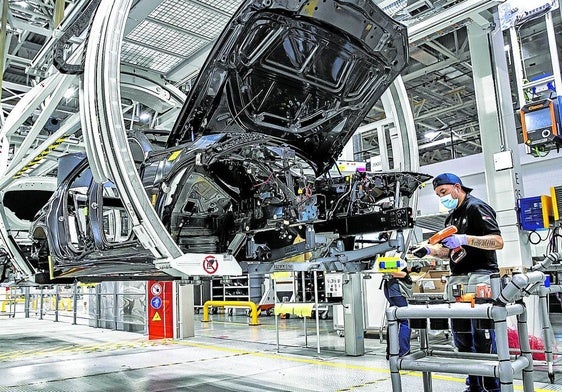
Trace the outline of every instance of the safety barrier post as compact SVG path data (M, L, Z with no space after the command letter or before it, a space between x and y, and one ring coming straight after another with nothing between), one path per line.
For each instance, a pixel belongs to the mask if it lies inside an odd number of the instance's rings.
M15 288L12 287L10 290L10 298L8 303L9 307L9 317L11 318L15 318L16 309L16 305L17 297L15 294Z
M100 286L99 284L95 286L96 307L96 327L99 328L101 327L101 284Z
M53 321L58 322L59 320L59 301L60 297L59 292L59 286L57 285L55 285L55 320Z
M42 320L43 320L43 315L44 301L43 294L44 288L45 287L41 286L40 291L40 310L39 308L40 314L39 319Z
M29 318L30 316L30 287L26 286L24 289L24 299L25 297L24 306L24 316L25 318Z
M73 320L72 325L76 325L77 323L77 283L75 280L73 287Z

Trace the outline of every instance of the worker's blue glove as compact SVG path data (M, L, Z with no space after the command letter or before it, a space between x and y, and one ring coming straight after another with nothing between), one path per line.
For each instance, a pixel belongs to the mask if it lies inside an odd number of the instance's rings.
M467 245L467 236L464 234L454 234L450 236L441 241L441 244L446 247L450 249L454 249L464 245Z

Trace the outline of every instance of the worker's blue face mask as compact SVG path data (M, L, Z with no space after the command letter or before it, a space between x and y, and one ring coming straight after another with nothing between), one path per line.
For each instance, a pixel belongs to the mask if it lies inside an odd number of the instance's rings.
M450 210L455 209L458 205L459 200L458 199L454 199L450 193L440 198L441 203L446 209Z

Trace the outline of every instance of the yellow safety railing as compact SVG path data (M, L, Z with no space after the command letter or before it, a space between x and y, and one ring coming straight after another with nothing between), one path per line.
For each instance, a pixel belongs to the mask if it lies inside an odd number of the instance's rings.
M216 307L230 307L228 306L237 307L250 307L250 326L255 326L259 325L258 320L258 311L257 307L255 303L251 301L229 301L213 300L209 300L204 303L203 310L203 322L209 322L209 307L213 306Z
M73 309L72 302L72 298L60 298L59 301L59 305L58 309L61 310L72 311ZM44 302L45 304L49 304L51 309L54 309L56 306L56 297L52 296L53 297L46 297L44 298ZM36 298L32 300L31 304L32 310L36 310L38 309L38 305L39 299Z
M13 299L6 299L1 301L0 310L2 313L6 312L6 305L11 304L22 303L26 300L23 298L15 298Z

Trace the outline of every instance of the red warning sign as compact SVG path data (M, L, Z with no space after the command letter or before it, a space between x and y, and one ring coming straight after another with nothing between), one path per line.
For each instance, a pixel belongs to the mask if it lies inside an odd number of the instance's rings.
M203 270L209 274L213 274L217 272L219 265L218 260L212 255L208 255L203 261Z
M147 306L148 314L148 325L149 339L173 338L174 329L173 318L174 299L173 288L173 283L168 281L149 281L148 284L150 288L148 292L148 300L149 306Z

